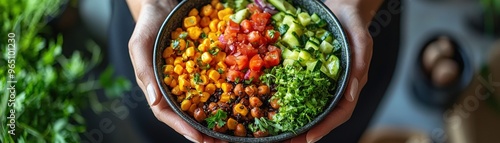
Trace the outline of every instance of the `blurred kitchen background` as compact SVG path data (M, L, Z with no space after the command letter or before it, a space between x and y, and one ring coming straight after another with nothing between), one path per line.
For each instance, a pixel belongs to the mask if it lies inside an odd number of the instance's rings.
M370 28L376 48L375 54L382 57L386 53L394 52L397 60L386 61L396 66L382 66L378 68L394 68L393 73L378 78L391 79L387 86L380 89L385 95L378 104L366 131L359 137L360 143L427 143L431 142L470 143L489 143L500 142L500 52L500 0L386 0L382 9L373 13L375 17ZM118 5L126 4L117 0L12 0L0 0L2 39L7 39L8 32L14 32L20 43L16 62L19 73L16 77L26 82L17 84L17 98L16 107L19 136L30 142L42 140L49 142L56 142L62 139L71 142L146 142L158 139L167 139L172 142L188 142L182 136L171 130L160 136L152 137L143 133L144 130L168 130L167 126L155 120L147 105L140 89L135 83L135 79L126 76L132 74L127 44L114 45L117 35L131 32L126 30L110 30L123 23L112 23L113 19L132 19L113 15ZM2 117L2 142L11 142L5 132L8 128L3 123L7 121ZM386 43L393 43L400 48L396 51L383 51ZM32 15L25 14L21 21L12 20L14 15L22 15L23 11ZM7 107L7 96L2 96L0 106ZM51 12L41 6L60 10L60 12ZM2 49L2 58L6 59L6 49ZM36 14L44 12L51 16L44 17ZM1 67L7 67L7 61L1 61ZM2 76L2 89L7 86ZM16 4L26 4L32 6L11 6ZM116 61L117 57L126 57L125 60ZM8 110L2 109L2 115L7 115ZM120 49L110 49L111 46L124 47ZM133 27L133 25L121 25L120 27ZM71 69L74 73L64 73ZM325 139L320 142L333 142ZM146 127L142 124L153 124ZM3 70L2 75L8 74ZM2 47L6 47L2 41Z

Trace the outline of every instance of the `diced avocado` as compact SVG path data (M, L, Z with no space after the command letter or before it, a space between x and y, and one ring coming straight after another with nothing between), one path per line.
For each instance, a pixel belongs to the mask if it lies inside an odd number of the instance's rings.
M310 24L312 20L311 19L310 15L306 12L301 12L303 13L298 14L298 18L300 22L303 26L306 26Z
M314 50L318 50L319 48L317 44L318 43L316 43L311 40L307 41L304 48L307 50L314 49Z
M294 7L288 2L284 0L268 0L268 2L272 4L274 6L280 11L287 12L287 13L296 14L297 9Z
M248 18L250 16L250 12L249 10L245 8L245 9L240 10L238 11L234 14L230 16L231 20L234 22L238 23L238 24L242 22L243 20Z
M294 48L300 46L300 42L299 38L295 32L291 32L290 29L284 36L283 34L282 40L286 43L287 43L290 48Z
M321 66L322 66L322 62L317 60L315 61L310 61L306 63L307 69L307 70L311 71L315 71L320 70Z
M322 41L322 43L320 45L320 51L323 53L328 54L332 53L334 49L333 45L326 41Z
M318 16L320 15L318 15L315 13L311 15L311 18L314 23L317 23L322 19Z
M329 77L335 80L337 80L338 76L338 73L340 68L340 64L339 60L335 55L331 55L327 62L323 63L323 65L320 70Z
M272 16L272 19L278 22L282 22L285 15L285 13L283 12L279 12L275 14Z

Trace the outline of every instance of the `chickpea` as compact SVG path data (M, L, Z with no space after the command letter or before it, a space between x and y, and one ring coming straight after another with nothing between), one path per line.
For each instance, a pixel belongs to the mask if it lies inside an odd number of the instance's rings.
M276 113L277 112L272 111L274 112L268 112L268 119L271 120L272 120L272 119Z
M257 118L259 118L263 116L263 113L261 109L257 107L255 107L251 109L251 113L252 117Z
M257 91L258 90L255 86L251 85L252 86L247 86L245 89L245 93L250 96L254 96L254 95Z
M268 94L269 92L270 91L268 86L266 85L262 85L258 87L258 95L260 95L260 96Z
M217 103L211 102L208 106L208 110L209 112L216 111L218 107Z
M239 83L241 84L237 84L234 88L233 93L234 91L235 95L242 96L243 94L243 84Z
M246 129L243 124L239 123L236 127L235 131L234 132L235 135L238 136L242 137L246 136Z
M255 107L259 107L263 104L261 100L257 97L250 97L249 100L250 106Z
M257 131L253 133L254 137L258 137L256 138L261 137L265 137L269 135L270 134L266 131L259 131L261 130Z
M249 105L249 103L248 99L244 98L241 98L240 102L238 102L244 105L247 106Z
M213 129L215 131L221 133L225 133L228 129L226 125L225 125L221 127L217 124Z
M279 103L278 105L278 100L277 99L273 99L270 104L271 104L271 107L275 109L279 109L280 107Z
M194 113L194 117L198 122L202 122L204 119L205 121L206 115L202 108L198 108L196 109L195 109Z

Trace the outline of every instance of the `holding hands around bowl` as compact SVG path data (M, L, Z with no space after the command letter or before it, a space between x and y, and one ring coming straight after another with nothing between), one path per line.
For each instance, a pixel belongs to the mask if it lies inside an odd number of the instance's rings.
M210 137L199 132L188 124L171 109L161 94L158 86L155 81L155 76L152 63L153 44L161 24L165 18L178 3L174 0L145 0L141 1L130 1L129 6L134 17L137 21L136 27L129 43L130 56L134 67L138 84L144 92L154 114L157 118L193 142L211 142L218 141ZM320 139L332 130L349 119L356 105L358 95L367 80L367 76L372 50L372 40L368 30L368 25L372 17L370 12L378 7L380 0L374 1L370 0L366 1L360 0L328 0L325 3L339 18L348 34L350 39L353 60L351 76L344 96L330 114L328 114L325 119L307 132L288 141L297 142L314 142Z

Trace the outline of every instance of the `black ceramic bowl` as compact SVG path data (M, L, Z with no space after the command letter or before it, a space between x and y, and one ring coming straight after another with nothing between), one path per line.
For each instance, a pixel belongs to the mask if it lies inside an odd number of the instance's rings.
M212 130L199 123L192 117L180 109L180 105L176 101L175 95L171 94L169 87L162 80L164 76L161 68L165 63L165 59L162 58L162 50L170 44L171 38L170 33L179 27L182 27L183 18L187 16L189 11L193 8L199 8L211 2L208 0L187 0L181 2L169 15L165 20L160 29L155 43L153 59L154 69L157 82L165 99L174 111L182 118L193 127L199 131L209 136L220 139L232 142L275 142L285 140L293 137L305 132L319 122L328 114L332 111L337 103L341 98L347 85L350 68L350 52L347 38L338 19L334 15L321 1L315 0L294 0L293 3L296 6L300 6L310 13L317 13L320 17L328 22L327 30L331 31L342 46L338 56L341 61L340 63L341 69L340 75L333 93L333 97L325 107L324 112L318 115L314 120L303 127L295 131L295 133L288 132L273 136L260 138L246 137L240 137L219 133Z

